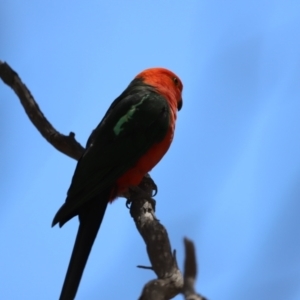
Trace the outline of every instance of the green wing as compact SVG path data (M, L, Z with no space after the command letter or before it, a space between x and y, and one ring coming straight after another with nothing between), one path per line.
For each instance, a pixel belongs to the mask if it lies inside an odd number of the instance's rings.
M133 166L138 160L142 156L150 149L152 145L161 141L165 136L169 128L170 116L170 109L166 99L151 88L144 85L135 87L130 85L119 98L114 101L101 122L93 132L88 141L87 149L78 163L68 192L66 202L58 212L54 219L53 224L59 222L63 224L78 213L83 206L91 199L100 194L108 188L112 188L117 179Z

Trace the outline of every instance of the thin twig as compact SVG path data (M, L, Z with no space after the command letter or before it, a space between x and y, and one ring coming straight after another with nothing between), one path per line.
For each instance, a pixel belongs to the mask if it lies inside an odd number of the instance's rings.
M71 131L69 135L64 135L58 132L51 124L44 115L40 109L38 105L34 99L31 93L24 83L23 83L18 75L7 63L0 61L0 76L4 83L11 87L17 95L27 115L31 121L37 129L47 141L59 151L74 159L78 160L81 156L84 150L84 148L77 142L75 138L75 134Z
M185 253L184 274L184 285L183 292L185 299L186 300L207 300L207 299L199 294L196 293L195 288L195 283L197 275L197 266L195 248L194 243L190 240L184 237Z

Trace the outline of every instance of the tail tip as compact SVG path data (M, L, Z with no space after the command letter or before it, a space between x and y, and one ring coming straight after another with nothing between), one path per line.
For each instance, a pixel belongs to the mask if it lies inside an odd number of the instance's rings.
M53 227L59 222L54 218L52 222L51 227Z

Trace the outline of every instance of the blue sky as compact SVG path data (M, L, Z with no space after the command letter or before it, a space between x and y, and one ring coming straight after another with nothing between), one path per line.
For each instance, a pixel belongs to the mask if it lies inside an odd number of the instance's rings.
M13 0L0 3L0 59L8 62L18 73L30 89L44 113L56 128L67 135L72 130L83 145L91 131L99 122L110 104L123 90L137 73L148 67L159 66L168 68L177 73L184 83L183 108L179 115L174 143L162 162L151 173L159 187L157 215L169 231L172 245L177 251L179 265L183 264L183 237L187 236L196 243L200 271L196 289L212 300L300 300L300 133L300 84L300 1L294 1L157 1L22 1ZM44 140L29 121L16 96L8 87L0 82L0 179L1 198L0 221L1 254L0 259L0 299L58 299L79 222L74 218L61 229L51 227L52 218L65 199L76 162L58 152ZM108 208L81 283L77 299L131 299L137 299L144 284L154 277L153 273L134 267L149 264L144 245L125 206L124 200L120 199Z

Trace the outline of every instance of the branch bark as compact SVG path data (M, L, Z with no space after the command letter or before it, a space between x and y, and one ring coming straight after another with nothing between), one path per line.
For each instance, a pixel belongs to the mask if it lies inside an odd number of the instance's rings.
M157 188L150 177L145 176L139 187L144 191L142 192L136 192L130 195L129 201L131 201L130 213L134 220L138 230L144 240L149 258L152 266L147 268L154 270L158 278L150 281L144 287L139 300L167 300L173 298L182 291L183 285L183 277L178 267L176 259L176 251L172 252L168 234L165 228L155 216L155 200L151 198L153 191Z
M147 251L152 267L144 267L154 271L158 278L150 281L144 287L139 300L167 300L172 298L181 293L185 294L185 300L205 300L205 298L195 293L194 288L194 284L196 276L196 262L194 249L190 241L185 240L186 252L185 272L184 279L178 267L176 259L176 252L172 251L167 231L163 225L158 221L155 215L155 200L151 198L157 191L157 187L148 173L143 179L139 186L130 190L124 197L128 198L128 203L131 203L130 212L134 220L138 230L146 244ZM58 132L51 124L44 115L29 90L17 74L7 63L0 61L0 77L17 95L26 113L33 124L46 140L59 151L72 158L78 160L84 152L84 147L79 144L76 140L73 131L68 135L64 135ZM92 139L92 135L88 142Z

